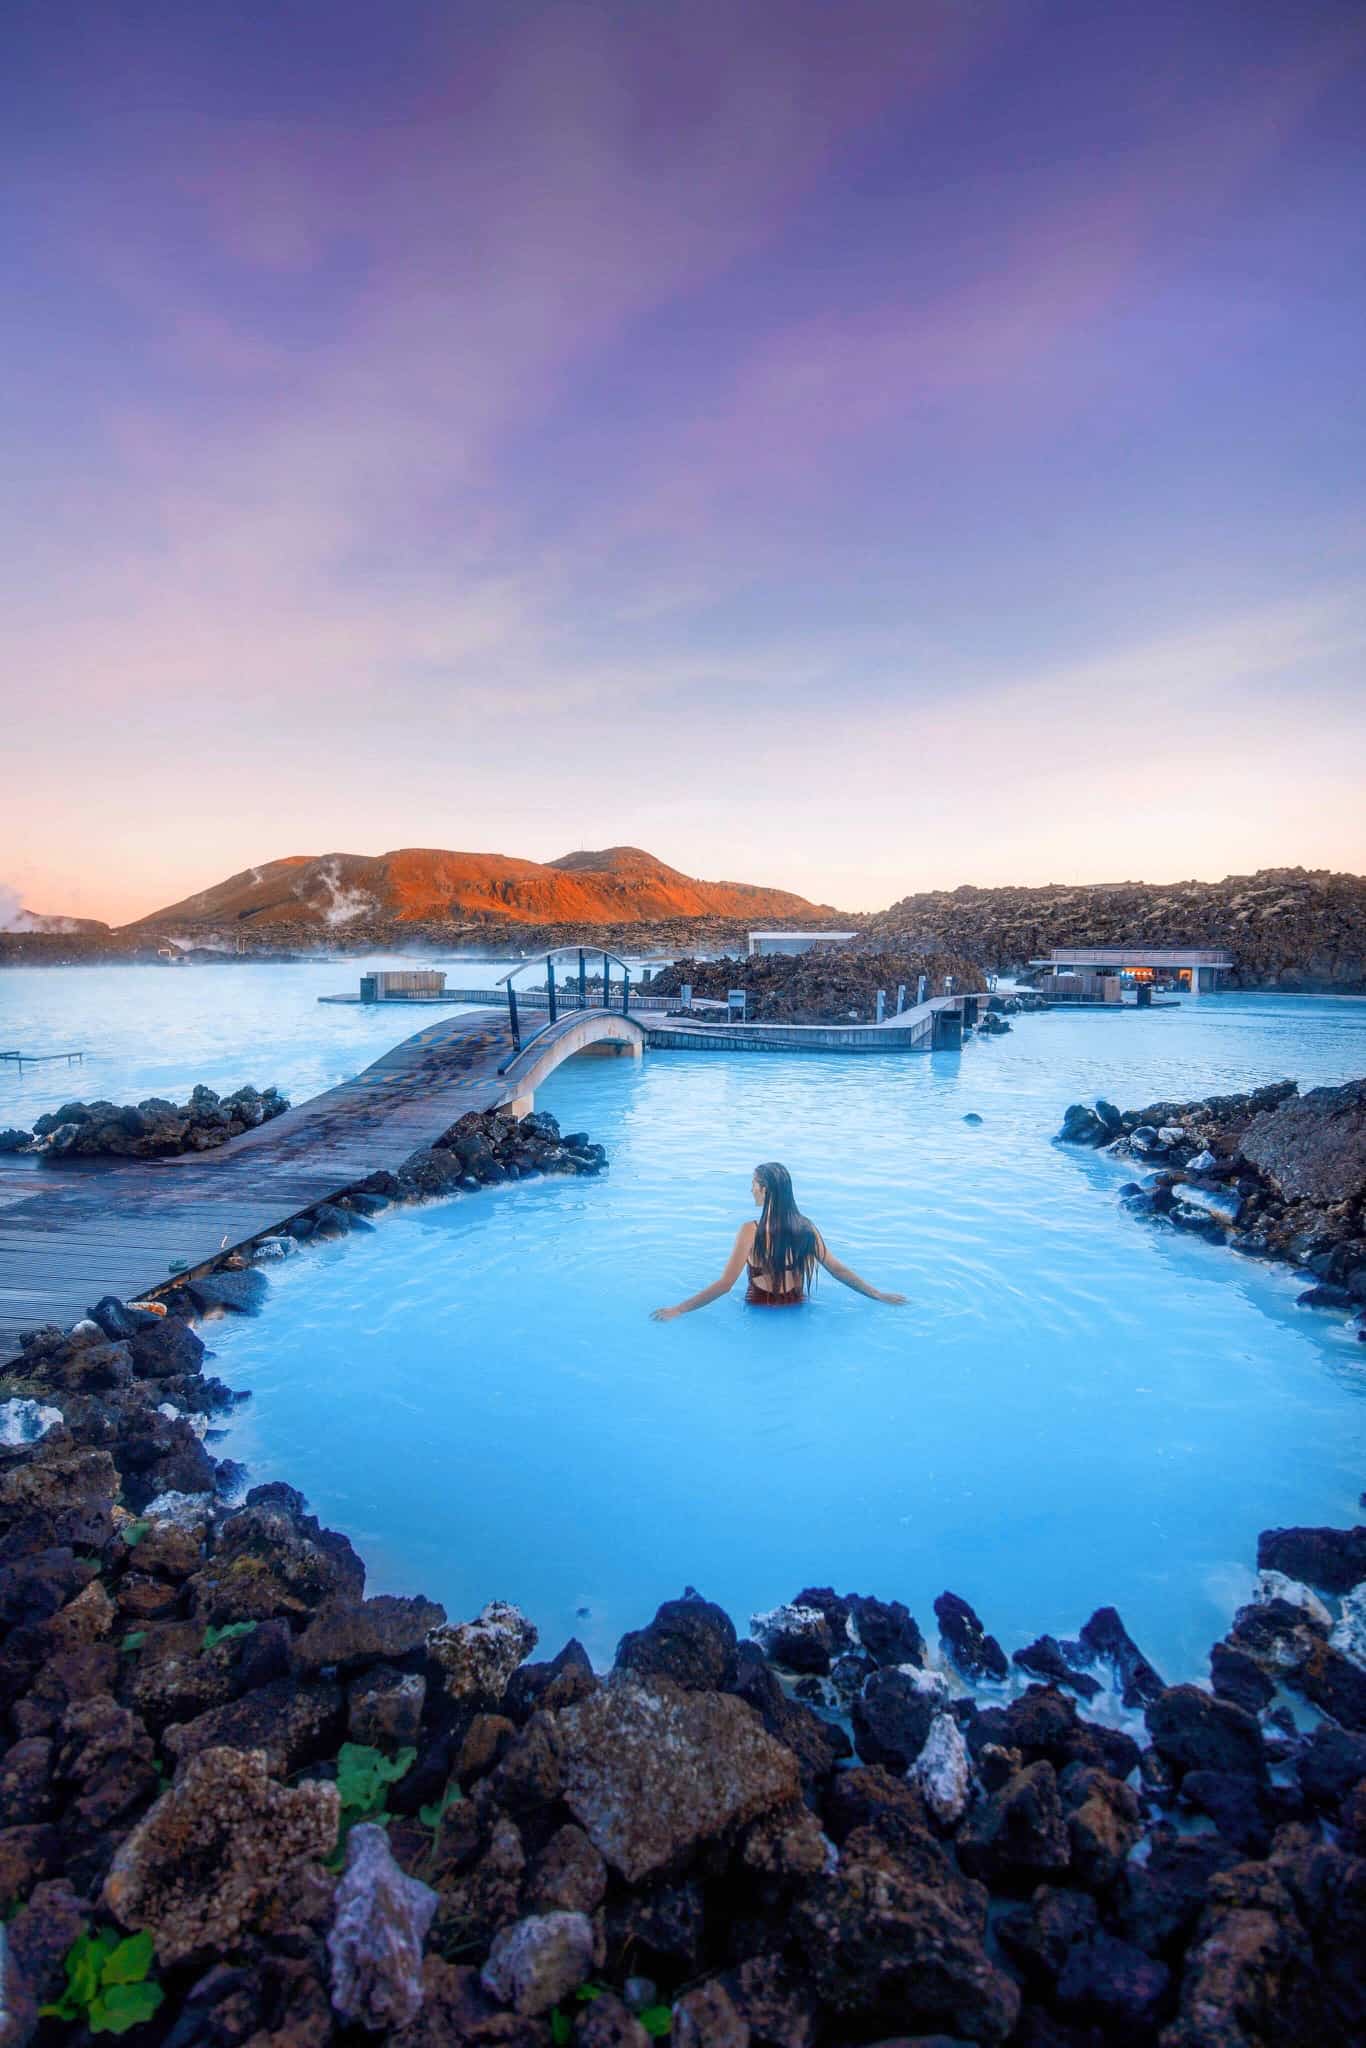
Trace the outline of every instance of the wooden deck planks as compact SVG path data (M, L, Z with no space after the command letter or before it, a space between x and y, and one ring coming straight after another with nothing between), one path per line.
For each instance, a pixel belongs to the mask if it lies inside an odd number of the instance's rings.
M225 1238L229 1248L263 1234L378 1168L395 1169L413 1150L436 1137L463 1113L496 1107L519 1093L519 1082L496 1071L515 1051L504 1012L485 1011L433 1021L355 1077L219 1149L166 1162L98 1162L85 1166L14 1164L0 1170L0 1359L15 1353L21 1331L46 1321L76 1321L102 1291L128 1296L166 1281L173 1259L199 1266L217 1256ZM573 1011L560 1021L565 1031L583 1020Z

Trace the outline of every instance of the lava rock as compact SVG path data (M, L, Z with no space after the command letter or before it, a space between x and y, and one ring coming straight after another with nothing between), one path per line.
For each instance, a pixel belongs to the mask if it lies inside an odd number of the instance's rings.
M110 1340L120 1341L132 1338L139 1329L158 1325L162 1319L147 1310L131 1310L117 1297L110 1295L103 1298L86 1312Z
M438 1901L433 1889L402 1872L395 1863L384 1827L366 1823L352 1827L347 1839L345 1868L335 1894L335 1916L326 1941L331 1964L331 1999L338 2016L376 2031L406 2027L422 2005L422 1947Z
M1327 1630L1301 1606L1278 1598L1250 1604L1237 1612L1228 1643L1274 1677L1291 1677L1301 1669L1317 1645L1326 1638Z
M446 1622L445 1608L425 1598L382 1595L359 1601L335 1598L323 1604L298 1639L294 1650L300 1670L312 1673L330 1667L352 1670L379 1659L399 1659L423 1646L429 1632Z
M523 2015L534 2016L546 2012L583 1982L591 1969L594 1944L592 1924L585 1915L576 1913L553 1913L525 1918L497 1934L481 1973L481 1983L488 1994Z
M855 1749L862 1762L882 1765L905 1774L922 1752L941 1700L936 1692L916 1684L912 1674L897 1667L874 1670L853 1705L852 1716Z
M1164 2048L1222 2048L1222 2043L1262 2039L1290 2042L1321 2040L1313 1949L1285 1886L1266 1864L1245 1864L1212 1875L1194 1941L1187 1955L1181 1983L1179 2017L1165 2033Z
M1257 1562L1260 1569L1273 1569L1332 1594L1345 1594L1366 1579L1366 1525L1348 1529L1303 1527L1263 1531L1258 1537Z
M751 1616L750 1625L751 1634L772 1661L790 1671L825 1675L830 1669L833 1639L829 1621L819 1609L788 1605Z
M1274 1806L1264 1787L1253 1777L1243 1774L1201 1769L1188 1771L1181 1781L1181 1800L1212 1820L1220 1835L1243 1854L1256 1857L1265 1855L1270 1845L1275 1819Z
M1077 1882L1090 1890L1105 1892L1114 1884L1142 1833L1143 1807L1140 1798L1127 1784L1102 1770L1076 1762L1064 1769L1059 1779L1059 1791L1066 1812L1072 1867Z
M257 1269L248 1267L239 1270L223 1269L201 1278L185 1280L185 1290L202 1313L220 1310L251 1316L260 1315L270 1290L266 1275Z
M1070 1951L1058 1980L1056 1994L1059 2010L1080 2022L1101 2028L1107 2041L1138 2033L1146 2037L1162 2014L1171 1982L1167 1967L1141 1950L1102 1930Z
M1053 1765L1042 1761L1019 1770L969 1815L957 1837L958 1855L965 1870L1006 1891L1027 1888L1067 1870L1072 1852Z
M483 1707L498 1706L515 1669L537 1644L537 1630L516 1607L507 1602L490 1601L472 1622L457 1625L447 1624L432 1631L426 1640L429 1654L442 1673L445 1693L451 1700Z
M1336 1088L1322 1087L1288 1099L1253 1119L1243 1137L1241 1151L1288 1202L1306 1201L1321 1207L1358 1200L1366 1189L1366 1081L1356 1080Z
M180 1763L209 1749L225 1748L261 1753L273 1774L284 1777L335 1751L344 1730L345 1702L341 1687L329 1681L303 1685L291 1677L281 1677L189 1721L168 1726L163 1735L164 1748Z
M745 1643L738 1646L735 1693L755 1710L764 1728L796 1756L804 1784L810 1787L829 1776L837 1764L853 1754L852 1744L842 1728L784 1692L776 1676L754 1644Z
M959 1672L970 1681L982 1680L1001 1681L1009 1675L1009 1665L998 1641L987 1633L975 1610L961 1597L947 1590L935 1600L934 1609L948 1653Z
M135 1330L129 1340L134 1371L144 1378L163 1379L182 1374L198 1374L205 1352L204 1344L189 1324L179 1317L169 1315L163 1318L153 1318L149 1325Z
M347 1698L347 1738L359 1745L397 1750L418 1745L428 1684L423 1673L396 1670L386 1665L379 1665L363 1672L349 1687Z
M1057 1142L1096 1147L1109 1143L1114 1134L1106 1120L1088 1105L1075 1102L1066 1109L1061 1127L1057 1135Z
M699 1843L798 1796L800 1783L796 1757L767 1734L748 1705L730 1695L688 1691L660 1677L641 1682L622 1672L587 1699L559 1713L564 1802L605 1860L631 1883L677 1863Z
M218 1533L212 1558L191 1583L198 1617L214 1624L279 1617L302 1619L310 1616L328 1599L344 1595L359 1599L364 1589L364 1568L345 1536L323 1529L308 1512L303 1497L290 1487L275 1483L250 1490L244 1506L226 1517Z
M1275 1692L1274 1682L1246 1652L1227 1642L1215 1643L1210 1652L1211 1682L1215 1697L1231 1703L1254 1717L1270 1702Z
M571 1822L560 1827L535 1857L527 1871L524 1900L527 1910L535 1914L566 1911L592 1915L601 1906L608 1887L607 1865L582 1828Z
M959 1894L921 1883L876 1841L870 1837L842 1859L838 1872L814 1882L795 1908L791 1925L821 2002L856 2039L875 2039L879 2033L941 2030L983 2044L1001 2043L1012 2033L1019 2010L1019 1988L986 1956L981 1918ZM762 2039L788 2040L790 2034L763 2034Z
M807 1587L798 1592L790 1604L795 1607L814 1608L825 1616L830 1628L832 1640L836 1652L844 1652L854 1640L850 1632L851 1600L837 1595L831 1587Z
M1266 1780L1267 1764L1260 1726L1253 1716L1228 1701L1215 1698L1193 1685L1182 1685L1165 1690L1146 1710L1145 1719L1156 1751L1180 1777L1191 1771L1226 1772Z
M1023 1649L1013 1653L1012 1662L1021 1669L1036 1677L1066 1688L1086 1699L1094 1698L1101 1690L1099 1682L1084 1672L1074 1669L1068 1662L1058 1642L1050 1635L1043 1635Z
M1305 1796L1314 1807L1329 1813L1337 1808L1366 1776L1366 1733L1358 1733L1320 1722L1297 1758L1297 1774Z
M971 1791L971 1764L966 1743L952 1714L941 1712L935 1715L924 1743L910 1770L910 1778L922 1794L927 1809L941 1827L948 1829L956 1824L966 1809Z
M1111 1663L1120 1686L1123 1705L1133 1707L1149 1704L1164 1690L1164 1682L1128 1634L1114 1607L1104 1607L1095 1611L1080 1632L1079 1646L1063 1645L1068 1656L1088 1656Z
M503 1710L515 1723L524 1721L537 1709L553 1711L587 1697L595 1689L598 1682L586 1650L577 1639L571 1638L555 1658L547 1661L522 1663L513 1673L507 1684L502 1702Z
M197 1955L215 1955L231 1949L298 1862L324 1858L335 1842L340 1809L336 1786L314 1781L289 1788L271 1781L263 1755L213 1748L191 1758L175 1781L117 1850L103 1890L104 1903L123 1927L151 1929L159 1962L166 1968Z
M1330 1643L1315 1643L1294 1681L1312 1702L1346 1729L1358 1732L1366 1731L1366 1670Z
M918 1624L899 1600L885 1603L872 1597L852 1595L847 1602L849 1622L858 1644L879 1666L922 1665L926 1663L926 1645Z
M1006 1911L995 1920L995 1932L1001 1947L1031 1990L1041 1994L1051 1987L1062 1971L1073 1948L1091 1939L1099 1930L1099 1914L1095 1900L1086 1893L1045 1883L1035 1888L1029 1903Z
M1152 1830L1149 1837L1146 1861L1128 1861L1120 1875L1115 1895L1116 1923L1121 1935L1150 1954L1173 1961L1190 1937L1202 1910L1209 1881L1216 1872L1232 1868L1239 1860L1238 1852L1215 1833L1181 1833L1165 1822Z
M648 1627L623 1636L616 1652L616 1668L643 1677L661 1677L688 1689L721 1690L734 1686L737 1673L737 1639L733 1624L723 1610L690 1591L683 1598L662 1603Z
M751 2036L748 2024L741 2018L723 1984L713 1979L692 1988L674 2003L670 2040L673 2048L750 2048Z

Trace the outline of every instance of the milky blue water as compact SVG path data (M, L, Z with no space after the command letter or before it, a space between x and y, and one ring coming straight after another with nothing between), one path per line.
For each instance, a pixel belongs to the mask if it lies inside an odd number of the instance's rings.
M0 1050L15 1048L35 1055L84 1050L81 1065L43 1064L18 1069L0 1061L0 1125L31 1127L34 1118L76 1097L127 1102L157 1094L181 1101L197 1082L225 1093L241 1085L278 1085L295 1101L302 1101L357 1072L404 1036L405 1017L391 1006L320 1006L319 994L357 992L360 975L375 968L414 966L396 954L367 959L323 960L294 966L241 963L163 968L121 965L66 969L26 968L0 970ZM493 970L471 961L446 970L449 983L473 985ZM424 1007L414 1013L413 1030L445 1011Z
M661 1600L691 1582L743 1620L813 1581L905 1600L929 1630L933 1596L948 1586L972 1600L1009 1651L1043 1630L1072 1633L1096 1604L1113 1602L1167 1677L1204 1676L1206 1651L1250 1586L1258 1529L1279 1523L1353 1520L1366 1472L1366 1349L1342 1321L1295 1308L1297 1277L1134 1222L1116 1205L1122 1165L1050 1144L1066 1103L1104 1093L1126 1107L1297 1076L1305 1086L1366 1074L1366 1002L1217 996L1146 1014L1050 1013L953 1056L783 1057L653 1054L641 1062L570 1062L541 1091L538 1104L606 1143L612 1166L604 1180L526 1183L383 1218L374 1236L304 1253L275 1276L263 1318L212 1325L217 1372L255 1394L220 1448L298 1486L367 1556L372 1590L426 1591L463 1616L497 1594L526 1607L552 1647L576 1632L600 1659ZM317 986L349 986L358 969L218 969L207 1011L190 972L118 971L100 1023L127 1076L158 1070L170 1094L202 1077L320 1087L394 1042L394 1016L318 1007ZM745 1308L739 1296L665 1326L647 1316L714 1277L748 1208L749 1169L774 1156L791 1166L801 1199L843 1259L911 1305L884 1309L823 1280L813 1306L781 1315ZM88 1023L93 973L29 976L47 1030ZM110 1078L98 1092L146 1092Z

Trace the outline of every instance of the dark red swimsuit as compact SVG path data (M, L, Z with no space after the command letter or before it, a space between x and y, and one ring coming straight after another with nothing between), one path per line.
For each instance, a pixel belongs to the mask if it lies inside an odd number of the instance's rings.
M745 1300L747 1304L775 1308L802 1305L804 1298L804 1289L800 1286L791 1292L773 1293L760 1286L755 1278L756 1268L751 1264L747 1267L749 1279Z

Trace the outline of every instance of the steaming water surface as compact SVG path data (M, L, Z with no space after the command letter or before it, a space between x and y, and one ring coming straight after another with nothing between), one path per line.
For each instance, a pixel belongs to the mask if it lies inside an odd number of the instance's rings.
M1204 1676L1206 1650L1250 1585L1257 1531L1272 1524L1353 1520L1366 1466L1366 1350L1340 1320L1295 1308L1299 1278L1131 1221L1114 1200L1129 1168L1049 1143L1067 1102L1105 1093L1126 1107L1297 1076L1305 1087L1366 1072L1366 1002L1221 996L1139 1016L1053 1012L955 1056L681 1056L567 1064L540 1092L539 1105L607 1144L612 1168L603 1180L526 1183L382 1219L375 1235L306 1253L275 1273L265 1316L212 1326L217 1372L255 1394L219 1449L299 1486L368 1558L371 1590L427 1591L462 1616L498 1594L526 1607L553 1648L572 1632L607 1659L619 1633L691 1582L743 1618L814 1581L906 1600L925 1626L934 1595L948 1585L973 1601L1010 1651L1043 1630L1071 1634L1095 1605L1112 1601L1167 1677ZM317 1007L315 989L352 984L346 969L110 970L119 991L99 1017L128 1081L85 1076L79 1093L180 1092L198 1078L280 1080L297 1098L362 1064L397 1038L394 1016ZM751 1165L776 1155L840 1255L912 1304L894 1312L823 1281L812 1307L779 1316L731 1300L665 1327L647 1313L714 1277L745 1214ZM94 973L5 977L0 1002L25 978L32 1027L94 1038ZM1 1097L0 1121L28 1120Z

